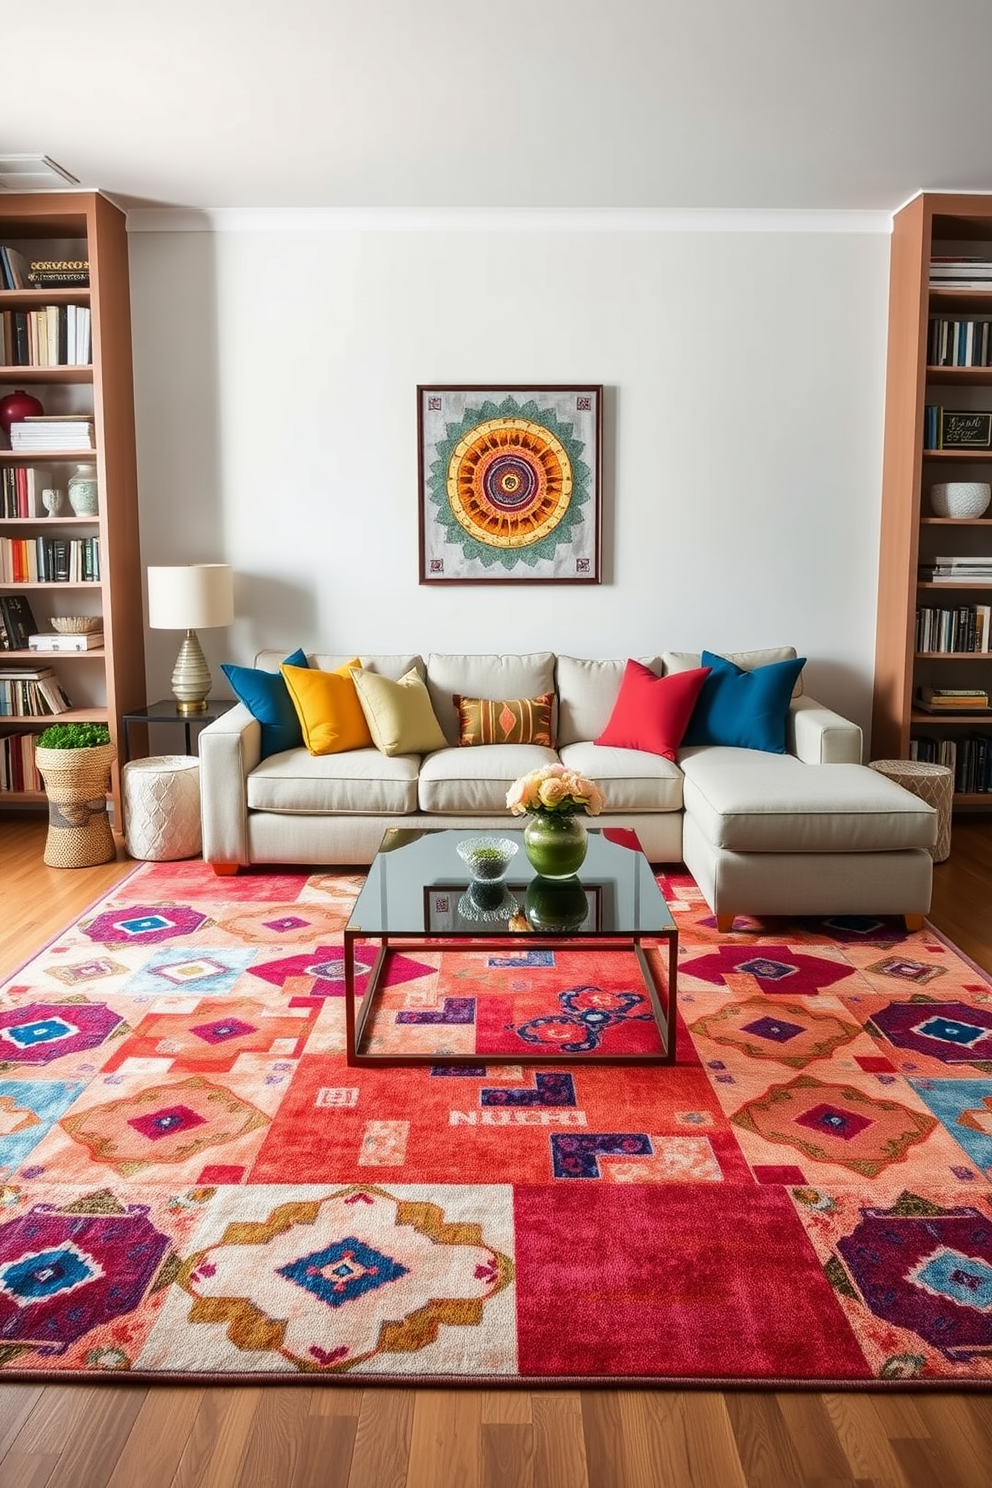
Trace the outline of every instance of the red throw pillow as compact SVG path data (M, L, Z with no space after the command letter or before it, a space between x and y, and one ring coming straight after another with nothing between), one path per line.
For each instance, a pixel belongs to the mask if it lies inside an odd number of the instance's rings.
M633 659L628 659L611 716L602 734L595 740L595 744L642 750L673 760L687 728L699 694L712 668L702 667L659 677L647 667Z

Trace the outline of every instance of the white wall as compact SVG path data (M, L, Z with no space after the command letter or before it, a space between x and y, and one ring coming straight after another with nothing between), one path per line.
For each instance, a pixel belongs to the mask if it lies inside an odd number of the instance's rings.
M215 231L132 231L130 240L143 563L230 561L236 570L238 619L231 631L202 634L219 696L229 691L215 664L228 659L248 664L262 646L347 652L548 649L598 657L651 654L666 648L723 650L791 643L807 656L806 689L868 726L873 663L889 242L883 231L489 231L292 229L272 214L271 222ZM418 585L417 383L601 383L605 386L604 581L600 586ZM148 642L149 695L164 696L179 637L151 631Z

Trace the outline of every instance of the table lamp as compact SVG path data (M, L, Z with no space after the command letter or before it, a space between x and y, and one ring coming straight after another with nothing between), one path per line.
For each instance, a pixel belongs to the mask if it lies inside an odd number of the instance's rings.
M211 685L211 676L196 633L196 629L229 626L234 622L233 569L227 564L198 564L184 566L148 568L148 623L151 628L183 630L185 634L173 671L171 683L178 714L188 715L206 711Z

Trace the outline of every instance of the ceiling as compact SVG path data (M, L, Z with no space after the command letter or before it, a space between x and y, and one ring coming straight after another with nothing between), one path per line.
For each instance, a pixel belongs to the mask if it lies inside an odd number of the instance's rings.
M0 100L0 153L46 153L89 186L133 207L384 209L540 208L894 210L921 189L992 190L992 3L988 0L277 0L47 0L42 6L8 5L0 37L5 62Z

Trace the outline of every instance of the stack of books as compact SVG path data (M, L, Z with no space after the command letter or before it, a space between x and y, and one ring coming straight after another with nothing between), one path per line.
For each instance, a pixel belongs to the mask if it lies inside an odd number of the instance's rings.
M917 698L917 705L925 711L933 714L946 713L973 713L989 711L989 695L987 690L979 688L974 689L962 688L938 688L924 687L919 690Z
M919 565L919 577L927 582L966 583L985 583L992 582L992 557L979 555L958 555L956 556L937 556L932 561Z
M5 667L0 670L0 717L43 716L71 710L72 704L52 667L27 667L17 668Z
M981 255L933 255L930 261L929 282L930 288L945 289L992 290L992 259Z
M31 260L27 276L28 284L34 288L66 288L89 287L90 279L90 267L88 259L56 259L52 260Z
M74 451L94 448L94 422L91 415L40 415L27 417L12 423L9 432L11 450L26 452L63 451Z

